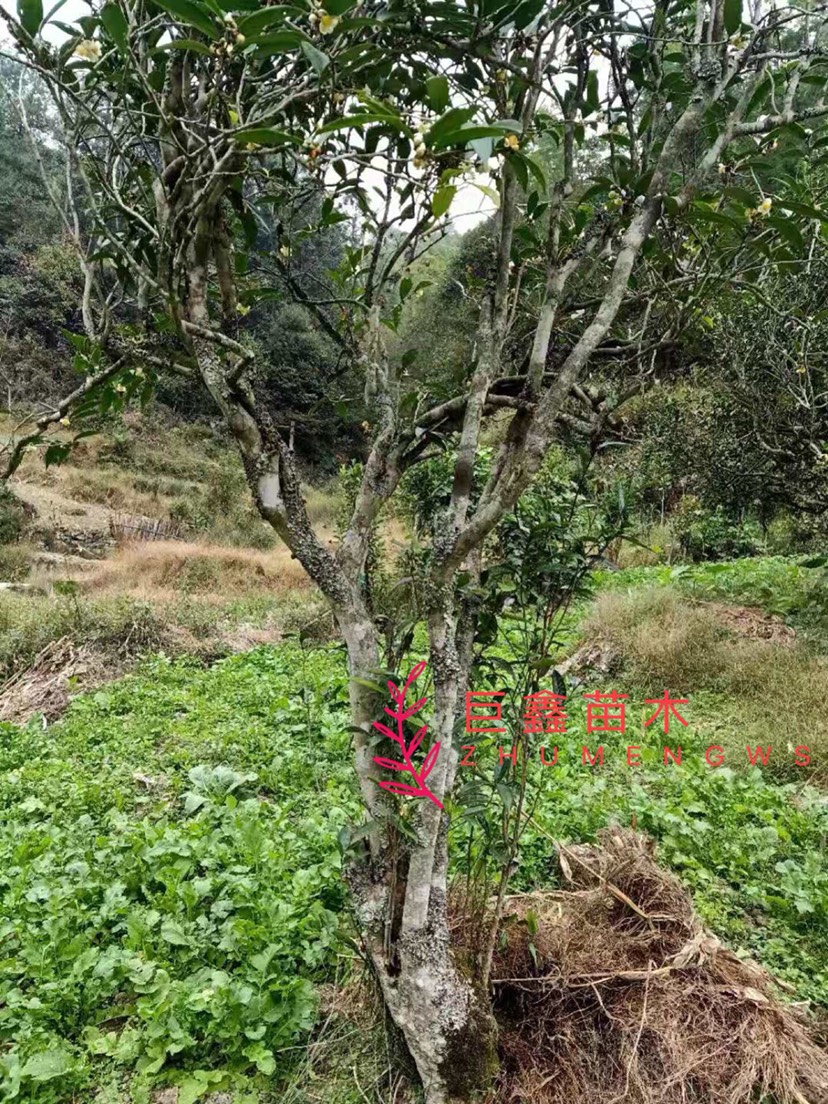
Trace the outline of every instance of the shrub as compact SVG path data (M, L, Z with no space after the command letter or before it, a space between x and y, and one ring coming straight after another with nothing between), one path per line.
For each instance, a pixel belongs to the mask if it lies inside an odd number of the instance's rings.
M23 505L8 487L4 485L0 489L0 545L12 544L20 539L26 525L26 514Z
M31 569L31 560L32 550L26 546L14 544L0 545L0 580L8 582L19 582L27 578Z
M721 506L712 511L705 510L693 496L684 496L673 518L673 526L684 554L692 560L707 560L726 559L758 555L763 549L761 530L757 523L749 520L738 522L727 516Z

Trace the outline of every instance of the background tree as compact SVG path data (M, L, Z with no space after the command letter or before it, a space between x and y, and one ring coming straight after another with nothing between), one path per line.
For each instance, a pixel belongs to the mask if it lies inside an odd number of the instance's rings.
M356 768L368 817L348 868L359 927L389 1009L415 1059L430 1104L468 1097L491 1078L495 1052L485 948L470 970L453 958L447 910L449 802L456 781L458 741L475 632L478 582L486 540L528 487L560 430L599 434L611 414L608 396L582 385L595 364L612 356L620 382L639 390L683 319L723 277L750 285L756 274L785 260L807 226L824 219L799 176L775 172L772 146L823 114L822 16L785 6L748 23L737 0L664 4L639 12L580 0L549 9L536 0L454 6L354 5L347 0L252 9L212 0L113 0L63 30L68 38L57 48L44 40L40 0L21 0L17 16L4 13L23 61L43 77L59 111L70 179L81 182L66 216L79 211L85 337L76 347L86 380L14 447L9 468L72 408L77 419L141 392L170 371L207 389L237 441L257 505L327 597L348 651ZM296 300L337 333L364 379L373 437L350 522L335 553L319 541L307 517L290 438L267 401L255 348L246 340L238 309L274 294L254 261L265 211L289 215L320 187L325 195L309 235L350 219L350 238L325 290L312 297L290 269L291 240L267 255ZM453 454L451 494L429 552L423 597L433 688L427 799L406 804L394 775L377 775L372 723L383 709L376 682L380 637L366 593L366 559L378 514L412 464L448 449ZM474 291L479 318L456 393L438 401L387 348L415 282L408 270L441 236L458 188L495 156L498 212ZM486 416L510 412L484 486L475 486L475 461ZM558 147L560 171L546 179L549 143ZM748 187L730 182L732 159L743 165ZM335 328L329 308L343 308Z

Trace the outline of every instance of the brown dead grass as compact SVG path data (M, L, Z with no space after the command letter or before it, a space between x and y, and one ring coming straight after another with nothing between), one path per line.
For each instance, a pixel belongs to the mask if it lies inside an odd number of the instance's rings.
M165 600L185 594L196 594L203 599L224 603L228 598L261 594L280 596L310 588L312 584L298 561L292 558L286 547L281 546L266 552L205 543L191 543L175 541L147 541L124 544L107 560L80 580L83 589L92 593L125 595L150 601Z
M736 957L702 926L680 881L655 863L651 841L630 831L611 829L602 834L599 846L562 849L562 868L572 887L568 892L526 895L513 899L512 913L505 920L493 972L503 1069L498 1101L526 1104L740 1104L771 1098L778 1104L824 1104L828 1099L828 1054L816 1044L811 1027L795 1008L780 1002L773 979L756 964Z
M4 683L0 692L0 721L22 724L37 713L52 722L65 711L73 694L83 690L89 690L123 673L128 667L117 653L104 654L92 644L79 645L67 636L49 643L35 659L31 666L21 670Z

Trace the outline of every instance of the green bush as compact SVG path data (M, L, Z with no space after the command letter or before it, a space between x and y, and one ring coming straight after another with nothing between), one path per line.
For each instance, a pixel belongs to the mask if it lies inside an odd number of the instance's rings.
M712 511L707 510L692 496L685 496L673 517L673 526L683 553L693 561L728 559L758 555L763 549L762 533L757 523L750 521L738 522L727 516L721 506Z
M17 497L5 486L0 486L0 545L12 544L20 539L26 525L26 516L24 508Z
M19 582L27 578L31 569L31 548L17 544L0 545L0 580L7 582Z

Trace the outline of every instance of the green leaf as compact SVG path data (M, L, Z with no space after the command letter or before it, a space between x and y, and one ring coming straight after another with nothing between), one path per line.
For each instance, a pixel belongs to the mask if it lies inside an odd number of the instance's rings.
M778 232L793 249L798 254L804 253L805 249L805 245L803 237L799 229L793 220L785 217L773 216L767 220L769 226Z
M808 219L818 219L824 222L828 219L828 212L819 209L810 205L785 199L780 199L776 201L778 206Z
M329 133L343 129L374 123L384 123L395 127L401 130L407 130L402 119L398 116L375 112L361 112L327 122L318 128L317 134Z
M725 197L734 199L739 203L746 207L750 208L755 207L758 201L755 193L745 188L735 185L729 185L722 191Z
M188 50L199 54L210 55L211 51L205 43L197 40L183 38L173 40L157 47L151 52L158 53L171 50Z
M600 101L599 99L598 76L596 70L592 70L588 73L587 80L587 86L585 104L585 114L592 114L598 110Z
M355 676L350 680L359 685L381 694L385 694L385 689L376 682L362 677Z
M323 73L330 63L330 57L311 43L303 40L300 47L319 76Z
M180 1083L178 1093L177 1104L194 1104L210 1090L213 1086L218 1085L224 1080L226 1075L223 1070L201 1070L197 1069L188 1074Z
M282 24L292 9L282 5L263 8L239 19L237 24L239 32L245 35L248 41L252 41L254 36L258 34L266 28L276 24Z
M534 21L546 5L546 0L522 0L517 4L512 17L515 26L518 30L522 30Z
M528 193L529 177L528 166L525 159L511 150L507 152L506 158L520 184L523 191Z
M58 1048L53 1048L39 1052L30 1057L21 1070L21 1076L37 1082L47 1081L63 1077L72 1069L72 1059L66 1051Z
M432 200L432 212L434 216L438 218L445 214L449 209L457 191L456 185L445 185L437 189Z
M17 7L17 11L20 22L26 31L33 36L38 32L43 20L43 9L42 0L18 0Z
M162 923L160 931L161 937L170 944L183 946L188 945L189 939L181 926L173 920L169 919Z
M126 18L120 7L115 3L106 3L102 9L100 15L101 22L109 35L123 53L127 51L128 26Z
M434 111L438 113L445 111L449 104L449 87L447 78L441 75L436 75L427 79L426 84L427 96L429 107Z
M71 451L71 445L64 443L52 443L46 448L44 456L44 463L46 467L56 464L62 463L69 455Z
M514 151L512 156L521 159L526 165L529 172L540 186L542 192L546 193L548 187L545 175L541 167L531 156L520 151Z
M474 187L488 198L494 205L496 209L500 207L500 196L497 190L490 186L474 182L472 182L473 187Z
M155 0L156 4L180 21L201 31L213 40L221 37L215 21L204 6L195 2L195 0Z
M429 127L428 142L435 148L440 148L445 135L460 129L475 113L476 107L450 108Z
M729 36L735 34L741 26L742 20L742 0L724 0L724 7L723 14L725 30Z
M449 147L455 145L465 144L485 138L501 138L514 129L503 124L493 125L474 125L464 126L441 135L438 139L434 139L432 130L432 146L435 150Z
M699 200L694 202L689 213L694 217L710 223L727 226L731 228L740 228L744 225L743 220L714 209L704 202Z
M251 42L255 47L256 56L262 58L276 54L290 51L299 48L303 41L301 36L297 31L286 30L258 36L252 36Z
M244 143L252 143L267 147L301 144L301 138L276 128L260 127L253 127L240 130L234 135L237 142Z
M260 1043L255 1043L244 1051L245 1056L254 1062L258 1071L266 1076L270 1076L274 1072L276 1065L273 1053Z

